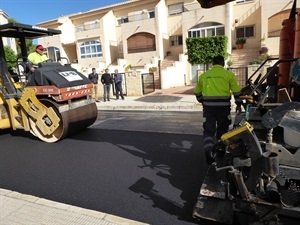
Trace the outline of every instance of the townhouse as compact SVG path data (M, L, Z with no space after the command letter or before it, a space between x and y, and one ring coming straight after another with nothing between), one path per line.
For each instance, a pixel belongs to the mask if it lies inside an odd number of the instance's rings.
M3 38L3 41L4 45L8 46L13 50L16 52L17 51L16 48L16 42L14 38ZM5 13L0 7L0 25L3 24L4 24L8 23L8 19L9 17L7 13Z
M112 72L115 68L121 72L130 71L135 75L155 71L157 87L162 89L196 83L199 72L203 70L203 65L190 65L187 60L185 39L189 37L203 37L219 35L227 35L229 60L234 67L248 66L251 61L259 57L261 47L267 47L267 54L274 57L278 56L281 29L283 20L288 18L294 1L284 0L238 0L219 6L204 10L196 0L129 0L121 3L59 17L52 20L39 23L38 26L62 30L62 35L42 38L37 41L47 48L48 56L53 59L67 59L73 66L86 75L94 66L100 72L107 68ZM247 41L243 49L237 49L235 42L237 38L247 37Z

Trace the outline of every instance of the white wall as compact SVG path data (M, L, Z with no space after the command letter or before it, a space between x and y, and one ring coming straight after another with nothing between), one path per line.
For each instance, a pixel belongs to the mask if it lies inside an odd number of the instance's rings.
M76 39L75 38L75 27L71 20L66 16L62 17L61 17L58 19L61 24L58 28L62 31L63 31L60 36L61 40L59 41L64 44L75 43Z
M164 70L161 71L161 89L165 89L173 87L176 87L185 86L187 82L186 79L186 63L187 59L185 55L180 55L180 61L175 63L173 67L169 67Z

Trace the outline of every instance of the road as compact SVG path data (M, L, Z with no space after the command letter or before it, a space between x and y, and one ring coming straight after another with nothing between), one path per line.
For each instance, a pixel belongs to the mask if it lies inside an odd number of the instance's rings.
M98 120L94 125L100 125L101 129L107 129L120 130L148 132L169 133L185 134L189 134L202 135L201 112L195 111L188 111L184 112L178 111L99 111Z
M127 112L105 111L100 113L97 123L87 130L65 139L57 143L49 144L40 141L23 132L1 133L0 168L0 187L56 201L112 214L131 219L156 225L187 225L196 224L191 215L207 166L200 151L202 144L200 118L196 112L179 112L175 113L163 112Z
M136 111L100 111L97 122L92 126L84 131L53 144L48 144L37 140L28 133L0 131L0 187L6 189L47 199L103 212L155 225L176 225L213 224L206 221L195 221L191 216L202 182L208 169L202 151L202 138L201 117L199 112ZM288 221L289 225L296 224Z

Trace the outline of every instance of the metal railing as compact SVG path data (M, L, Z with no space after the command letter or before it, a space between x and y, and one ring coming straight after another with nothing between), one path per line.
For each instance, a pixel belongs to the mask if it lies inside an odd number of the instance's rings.
M75 27L75 32L80 32L90 30L96 29L100 28L100 23L92 23L88 24L84 24L78 25Z
M248 75L248 67L231 67L227 69L229 70L235 74L239 85L242 87L246 86L247 85Z
M128 47L128 52L129 54L132 53L146 52L149 51L156 51L156 46L154 45L145 45L147 46L137 47Z

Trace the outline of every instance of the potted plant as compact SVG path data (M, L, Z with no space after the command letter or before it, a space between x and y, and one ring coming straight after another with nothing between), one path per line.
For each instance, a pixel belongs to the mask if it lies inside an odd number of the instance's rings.
M234 63L230 60L229 59L226 63L228 67L231 67L233 64Z
M126 72L130 71L132 67L130 63L129 65L125 66L125 70Z
M157 69L156 67L152 67L150 68L149 69L149 73L154 73L158 70Z
M244 38L237 38L235 44L236 42L236 45L238 49L242 49L247 40L247 39L243 37Z

